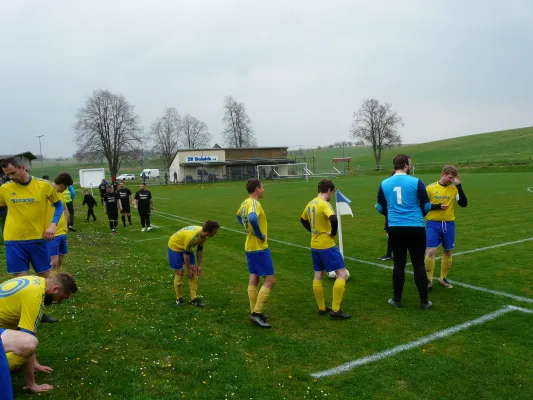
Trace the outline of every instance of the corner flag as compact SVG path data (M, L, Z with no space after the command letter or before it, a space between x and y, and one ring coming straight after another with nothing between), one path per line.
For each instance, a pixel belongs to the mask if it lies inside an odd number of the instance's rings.
M341 215L351 215L353 218L353 214L350 205L351 201L346 197L338 190L336 192L336 212L338 216L338 225L339 245L340 251L343 256L343 243L342 236Z

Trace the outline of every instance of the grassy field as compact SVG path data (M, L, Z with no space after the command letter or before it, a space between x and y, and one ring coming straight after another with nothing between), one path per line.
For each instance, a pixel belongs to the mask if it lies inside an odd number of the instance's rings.
M261 330L248 321L247 270L243 249L244 237L233 215L246 195L243 182L191 185L150 186L157 206L152 222L158 227L146 234L140 231L138 215L134 215L134 227L120 228L117 236L112 236L101 207L96 208L97 223L86 223L77 198L76 224L78 232L69 234L69 252L64 269L76 275L81 290L69 302L48 308L47 313L60 318L60 323L40 326L38 360L55 368L52 375L37 374L37 382L57 385L51 394L38 395L22 394L23 375L14 376L15 393L21 398L89 399L383 399L530 399L533 382L533 360L530 355L533 315L515 310L492 320L337 375L315 379L311 374L403 345L513 305L533 310L533 249L531 245L533 218L526 205L532 202L533 173L484 174L461 173L470 206L457 210L456 254L449 279L476 287L457 286L452 290L436 286L430 295L435 308L424 313L419 307L412 275L407 275L403 309L394 309L385 302L392 296L390 263L375 260L386 248L383 219L373 208L378 184L384 176L359 174L334 180L338 188L351 199L355 218L342 217L346 262L352 276L346 286L343 309L354 315L350 321L336 321L317 315L312 289L312 270L308 235L298 221L303 207L316 194L316 182L265 182L265 197L262 203L269 219L269 243L276 268L277 283L266 307L273 329ZM206 305L204 309L174 306L173 275L167 263L167 241L171 234L183 226L199 223L207 219L217 219L223 227L206 245L199 291ZM332 279L325 282L327 304L331 302ZM438 174L418 176L427 184L438 179ZM184 293L188 295L188 282L184 279Z
M401 152L411 156L414 163L427 168L425 164L436 163L440 165L450 163L467 166L481 166L504 165L509 163L528 162L531 169L533 146L533 127L517 129L473 135L413 145L407 145L385 150L382 154L382 164L389 166L394 155ZM359 165L363 168L376 168L372 148L353 147L349 148L318 149L299 151L291 151L290 158L308 158L304 161L311 165L314 156L316 167L319 171L326 172L331 170L333 165L332 158L337 157L352 157L351 165L355 168Z

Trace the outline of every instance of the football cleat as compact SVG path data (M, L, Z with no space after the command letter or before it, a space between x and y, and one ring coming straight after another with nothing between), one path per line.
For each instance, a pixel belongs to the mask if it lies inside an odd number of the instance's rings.
M389 299L388 301L388 305L389 304L394 307L398 307L397 308L401 307L401 302L397 302L393 299Z
M421 307L422 309L427 310L431 308L432 308L432 302L428 300L428 301L424 303L425 302L421 302Z
M196 298L195 299L190 301L190 304L200 308L204 307L204 305L201 300L198 297Z
M453 288L453 285L445 278L439 280L440 285L441 285L446 288L450 289Z
M337 319L349 319L352 317L351 315L344 312L340 309L336 312L332 310L331 309L330 316Z
M262 328L271 328L271 324L270 326L266 321L265 323L265 316L261 313L255 313L255 312L251 315L250 316L250 321L254 324Z
M318 311L318 315L322 315L321 316L330 314L331 310L332 312L331 308L330 308L326 306L325 310L321 310L319 309Z
M184 306L185 304L184 300L182 299L184 298L178 298L180 299L176 299L176 305L179 306Z

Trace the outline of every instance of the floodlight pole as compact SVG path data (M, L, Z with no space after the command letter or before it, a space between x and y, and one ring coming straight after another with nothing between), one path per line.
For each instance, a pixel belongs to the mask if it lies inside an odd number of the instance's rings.
M39 139L40 153L41 157L41 161L42 175L40 176L44 176L43 155L42 152L41 139L44 135L39 135L35 136Z

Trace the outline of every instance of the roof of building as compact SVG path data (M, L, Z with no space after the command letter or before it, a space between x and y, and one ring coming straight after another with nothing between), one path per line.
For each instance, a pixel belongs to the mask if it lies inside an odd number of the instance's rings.
M12 154L4 155L0 155L0 160L2 160L11 157L24 157L30 160L34 160L38 158L30 152L22 152L24 153Z

